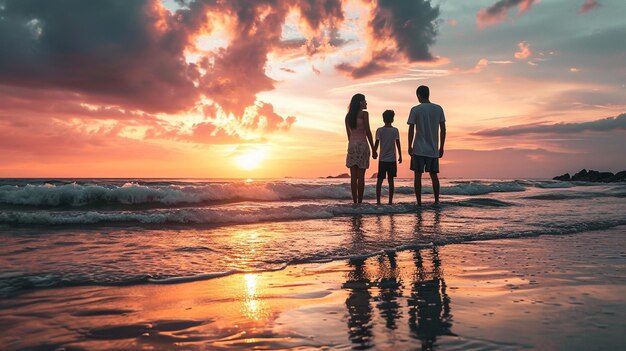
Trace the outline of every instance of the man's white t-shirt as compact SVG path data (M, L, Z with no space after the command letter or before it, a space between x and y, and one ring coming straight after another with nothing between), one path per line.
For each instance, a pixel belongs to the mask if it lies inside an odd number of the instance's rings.
M376 134L375 138L380 141L380 152L379 161L386 162L396 162L396 149L395 144L396 140L399 140L399 132L397 128L393 127L381 127L376 130Z
M445 121L444 111L441 106L433 103L421 103L411 109L407 123L408 125L415 124L416 130L413 148L413 155L435 158L439 157L438 147L439 131L439 124Z

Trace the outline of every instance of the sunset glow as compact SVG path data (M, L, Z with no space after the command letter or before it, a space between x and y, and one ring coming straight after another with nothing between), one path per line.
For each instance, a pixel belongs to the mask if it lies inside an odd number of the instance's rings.
M626 145L626 51L623 1L509 1L485 0L468 2L330 0L323 2L284 0L270 2L202 1L147 0L116 4L77 2L72 7L31 5L27 2L0 0L0 48L0 85L0 148L3 154L0 177L189 177L210 178L317 177L345 173L346 136L343 122L350 97L355 93L366 94L372 129L382 126L381 112L393 108L405 152L408 110L417 103L414 89L421 84L430 85L432 101L442 105L447 113L448 137L443 177L548 177L585 168L619 171L626 166L622 153ZM407 164L399 167L399 177L410 176Z
M245 152L235 158L237 164L241 169L246 170L252 170L257 169L263 160L265 156L264 150L256 149L258 150L253 150Z

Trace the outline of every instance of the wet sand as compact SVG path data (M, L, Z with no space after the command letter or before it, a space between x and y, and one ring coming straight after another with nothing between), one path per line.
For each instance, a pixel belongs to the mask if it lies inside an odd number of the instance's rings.
M69 287L34 291L0 301L0 344L3 350L134 350L293 349L366 349L391 350L424 349L455 350L507 350L530 349L553 350L626 350L626 226L613 229L569 235L485 241L426 248L418 251L391 252L368 258L291 266L282 271L235 275L203 281L164 285L147 284L116 287Z

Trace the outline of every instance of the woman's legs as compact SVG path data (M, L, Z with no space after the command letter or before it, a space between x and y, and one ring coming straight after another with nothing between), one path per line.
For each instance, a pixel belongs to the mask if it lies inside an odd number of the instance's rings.
M364 191L365 182L364 181L366 169L357 169L358 173L358 203L362 203Z
M357 166L352 166L351 168L350 166L351 184L351 191L354 204L355 203L357 203L357 184L359 169Z

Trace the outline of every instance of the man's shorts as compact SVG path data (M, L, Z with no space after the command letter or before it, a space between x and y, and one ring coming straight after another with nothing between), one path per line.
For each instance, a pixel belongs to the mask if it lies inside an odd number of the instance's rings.
M439 173L439 158L433 158L424 156L412 155L410 169L416 172L421 173L425 171L429 173Z
M380 179L384 179L390 177L396 177L397 175L397 166L396 162L389 162L379 161L378 168L378 173L377 178Z

